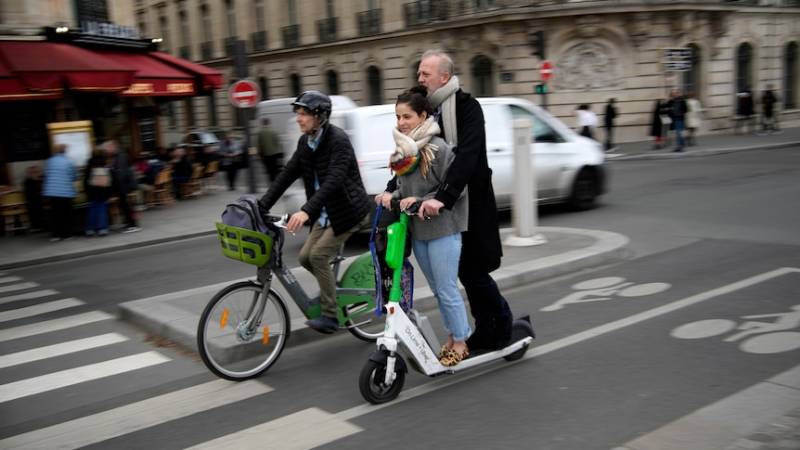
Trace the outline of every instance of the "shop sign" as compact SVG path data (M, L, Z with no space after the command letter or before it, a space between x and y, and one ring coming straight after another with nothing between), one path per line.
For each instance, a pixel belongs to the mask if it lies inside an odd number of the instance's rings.
M155 92L154 88L152 83L132 83L130 87L127 90L123 91L123 94L130 95L136 95L151 94Z
M141 37L137 28L106 22L84 21L81 24L81 31L86 34L96 35L110 37L130 39L140 39Z
M193 83L167 83L167 91L171 93L194 93L194 88Z

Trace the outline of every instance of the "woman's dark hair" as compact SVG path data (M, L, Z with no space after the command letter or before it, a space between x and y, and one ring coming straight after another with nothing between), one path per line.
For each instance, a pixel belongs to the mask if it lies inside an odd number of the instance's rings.
M416 86L403 92L397 98L396 104L401 104L399 103L407 104L420 116L424 111L429 117L433 115L434 111L432 106L427 96L427 88L423 86Z

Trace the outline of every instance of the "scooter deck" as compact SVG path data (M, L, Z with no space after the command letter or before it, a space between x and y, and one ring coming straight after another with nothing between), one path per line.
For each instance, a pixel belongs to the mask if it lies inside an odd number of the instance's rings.
M425 375L433 376L445 373L455 373L495 360L505 357L529 345L533 341L533 337L528 336L513 343L501 349L467 358L463 360L455 366L441 366L441 370Z

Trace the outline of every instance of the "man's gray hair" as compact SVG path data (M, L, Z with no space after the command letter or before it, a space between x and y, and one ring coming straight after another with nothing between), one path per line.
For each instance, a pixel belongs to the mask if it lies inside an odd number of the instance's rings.
M447 53L442 50L436 49L431 49L424 52L421 58L421 60L434 56L439 57L439 70L450 75L454 75L454 64L452 59Z

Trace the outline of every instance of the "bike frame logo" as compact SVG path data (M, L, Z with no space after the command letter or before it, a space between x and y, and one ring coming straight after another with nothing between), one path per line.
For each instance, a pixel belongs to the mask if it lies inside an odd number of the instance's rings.
M747 319L739 323L733 320L721 319L710 319L693 322L682 325L672 330L671 336L680 339L701 339L725 334L734 331L739 331L725 338L722 342L740 342L739 347L743 352L758 354L771 354L791 351L800 348L800 331L794 330L800 326L800 304L791 307L791 311L783 312L742 316L741 319ZM757 321L751 319L771 319L775 321Z

